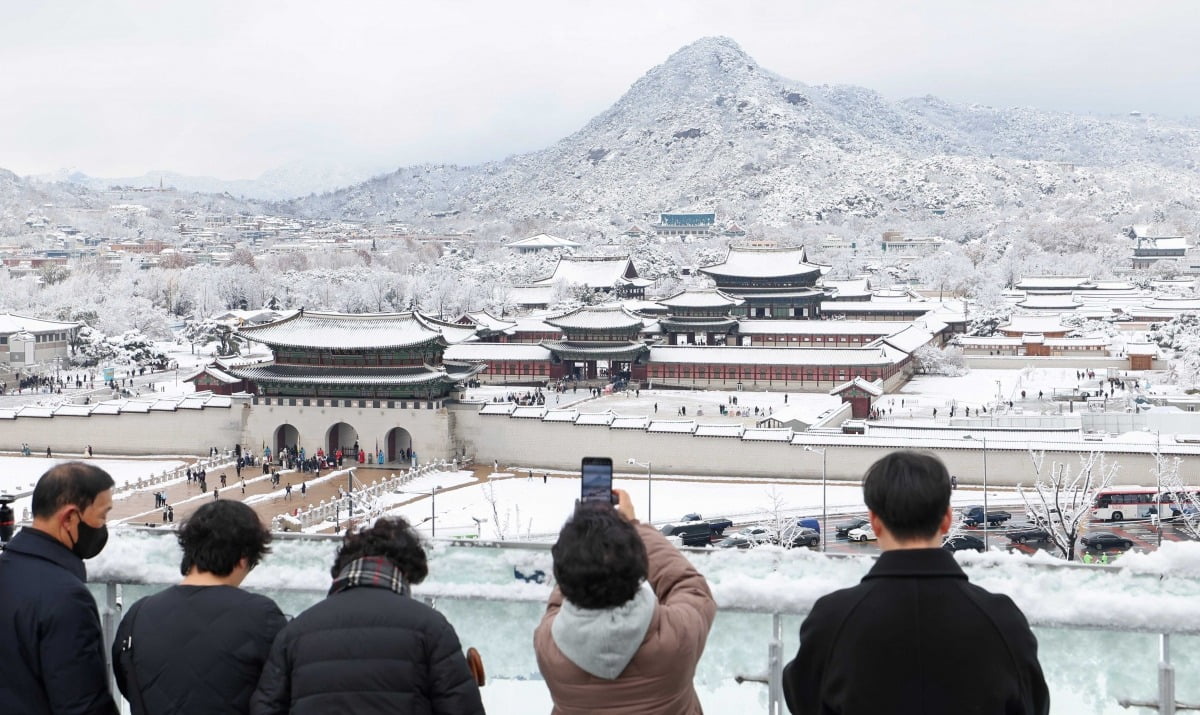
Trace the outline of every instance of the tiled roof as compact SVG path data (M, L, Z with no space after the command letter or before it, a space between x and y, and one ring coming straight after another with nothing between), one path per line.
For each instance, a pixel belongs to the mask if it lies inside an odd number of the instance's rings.
M538 285L548 285L563 282L585 286L592 289L611 288L616 285L623 285L631 283L631 279L636 278L636 273L628 257L573 257L563 256L559 260L552 275L548 278L534 282Z
M0 334L10 334L25 331L32 333L38 333L71 330L81 327L81 323L46 320L9 313L1 313L0 318Z
M570 240L543 233L534 236L513 242L507 245L511 248L577 248L583 246L580 243Z
M238 334L248 339L276 347L321 348L358 349L415 346L441 339L441 331L416 313L360 314L322 313L310 311L260 326L245 326L238 329Z
M649 349L644 344L635 342L595 342L543 341L541 345L559 355L568 359L589 359L593 358L626 359L634 359L648 352Z
M724 262L701 268L701 272L711 275L751 278L755 277L768 278L778 278L819 273L819 266L808 263L804 248L758 248L731 246Z
M658 301L661 305L673 308L719 308L730 307L744 304L745 300L716 289L708 289L704 290L689 290L681 291L669 297Z
M455 360L472 362L496 360L510 360L543 361L550 359L550 351L541 344L533 343L509 343L473 342L448 346L443 355L443 360Z
M740 319L738 323L738 332L743 335L778 334L817 335L856 335L880 337L898 332L898 321L813 320L754 320Z
M695 432L698 425L695 421L689 420L663 420L655 419L650 422L647 427L647 432L668 433L684 433L689 434Z
M609 306L605 307L585 306L555 317L543 319L546 324L565 330L632 330L644 327L644 320L639 316L633 314L622 306Z
M261 382L284 382L296 384L323 385L383 385L422 384L434 382L455 382L477 372L481 365L461 373L424 367L408 368L381 368L367 369L282 365L265 366L237 369L232 372L239 377Z

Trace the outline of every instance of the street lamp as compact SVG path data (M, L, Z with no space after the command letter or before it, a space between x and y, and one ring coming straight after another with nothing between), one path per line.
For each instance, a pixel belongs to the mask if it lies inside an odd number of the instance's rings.
M820 454L822 458L822 526L820 531L821 543L821 551L826 552L826 535L828 526L827 509L827 448L816 448L805 444L803 450L809 452L815 452Z
M986 435L981 435L979 438L969 434L963 436L963 439L977 441L981 441L983 453L983 511L984 511L982 523L983 529L983 534L984 550L988 551L988 520L989 516L988 503L988 491L987 444Z
M634 458L629 458L627 461L628 464L646 468L648 481L647 510L647 523L652 525L652 468L650 462L641 463Z
M431 516L426 520L431 522L431 538L436 538L436 493L443 488L435 485L431 491L405 490L398 491L398 493L405 494L415 494L431 497Z

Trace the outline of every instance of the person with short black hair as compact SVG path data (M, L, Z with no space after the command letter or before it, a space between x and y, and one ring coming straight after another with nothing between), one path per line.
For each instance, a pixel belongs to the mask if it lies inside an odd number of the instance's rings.
M80 462L68 462L52 466L37 482L32 497L33 523L16 534L0 556L0 707L6 715L93 714L115 715L117 708L108 686L103 633L96 603L86 585L86 570L83 561L98 555L107 542L107 518L112 506L113 478L96 465Z
M1037 642L1023 614L1007 596L994 594L970 583L950 552L940 547L955 515L950 505L951 479L943 463L933 454L898 450L875 462L867 472L862 485L869 518L883 552L859 585L831 593L818 600L801 626L798 656L784 668L783 689L791 713L865 713L892 712L932 713L971 712L1003 714L1044 715L1049 712L1049 695L1037 656ZM963 644L970 644L971 658L962 658Z
M247 576L270 550L271 535L252 508L241 502L224 500L201 505L182 525L176 535L182 551L180 567L183 582L139 601L126 613L117 630L112 653L113 672L120 691L131 704L133 715L212 712L245 713L274 639L285 623L284 615L271 599L238 588Z
M637 521L629 494L615 489L618 501L615 509L607 503L580 502L552 549L554 574L557 584L533 639L538 666L551 693L556 713L634 713L649 715L690 715L702 712L693 684L696 665L702 654L717 608L705 579L658 530Z
M250 707L253 715L348 713L429 713L433 715L476 715L484 712L478 687L453 627L440 613L410 596L410 586L422 582L429 572L426 556L417 534L402 517L379 518L371 527L348 531L330 569L334 580L328 597L296 617L277 637Z

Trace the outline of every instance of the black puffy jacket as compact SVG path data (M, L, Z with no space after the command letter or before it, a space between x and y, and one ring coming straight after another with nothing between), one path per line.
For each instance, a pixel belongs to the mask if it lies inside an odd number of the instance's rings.
M178 585L141 600L126 615L117 630L112 655L113 669L120 690L131 703L133 715L189 715L193 713L248 713L250 696L256 687L272 643L286 621L278 606L269 598L228 586L192 586ZM122 647L132 633L132 649L122 657ZM135 681L140 694L133 691Z
M403 713L407 715L471 715L484 712L477 686L469 670L455 631L442 615L430 607L386 588L361 585L335 593L295 618L279 633L250 706L253 715L324 715L386 713Z

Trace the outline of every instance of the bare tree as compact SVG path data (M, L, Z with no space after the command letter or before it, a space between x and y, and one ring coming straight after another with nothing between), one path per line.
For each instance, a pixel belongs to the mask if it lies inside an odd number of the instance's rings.
M1075 547L1080 535L1080 529L1088 517L1090 508L1098 491L1110 485L1119 467L1119 463L1108 464L1103 454L1094 451L1080 458L1080 467L1073 473L1069 464L1052 462L1048 474L1044 469L1044 451L1029 450L1034 469L1035 483L1029 491L1018 484L1018 490L1038 525L1046 529L1058 553L1069 561L1075 560Z
M1157 453L1154 471L1160 495L1169 495L1171 500L1166 508L1172 511L1167 514L1158 514L1157 526L1161 539L1161 519L1172 518L1194 539L1200 540L1200 490L1184 483L1181 467L1182 460L1178 457L1168 459ZM1160 497L1160 504L1166 500Z

